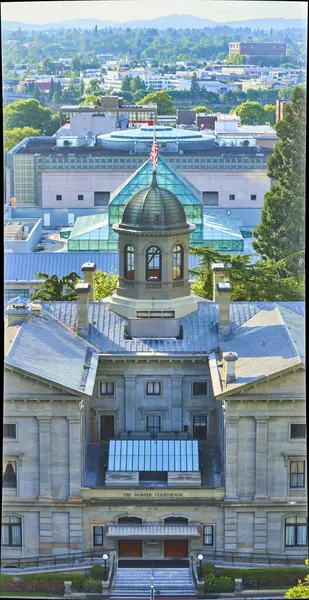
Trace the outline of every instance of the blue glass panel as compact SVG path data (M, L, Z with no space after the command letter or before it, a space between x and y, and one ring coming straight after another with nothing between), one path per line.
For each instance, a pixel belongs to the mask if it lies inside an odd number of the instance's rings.
M157 440L157 466L156 470L158 471L162 471L163 469L163 443L160 439L158 442Z
M169 471L169 450L168 441L163 441L163 471Z
M115 445L115 441L110 441L109 448L109 455L108 466L108 470L110 471L114 470L114 463Z
M121 453L120 470L123 471L128 470L127 467L127 441L123 440L121 443Z
M150 458L151 446L153 446L149 440L146 440L145 443L144 449L145 453L145 457L144 470L147 471L151 470L150 467Z
M193 443L193 471L198 471L199 469L199 465L198 446L198 442L197 440L193 440L192 445Z
M157 462L158 444L159 442L154 441L151 445L151 449L150 466L150 470L153 471L157 471Z
M133 469L133 444L132 440L129 440L127 443L127 469L125 470L132 471Z
M178 443L173 440L172 440L168 442L169 444L169 471L174 471L175 469L175 444L177 444Z
M120 459L121 445L121 441L116 440L115 445L115 458L114 469L115 471L119 471L120 469Z
M144 471L145 469L145 460L144 451L145 453L144 446L144 440L140 440L139 443L139 453L138 470L140 471Z
M190 440L188 441L187 442L187 466L186 470L188 471L192 471L193 469L193 459L192 452L193 454L192 441Z
M133 471L138 471L139 469L139 442L136 440L134 440L133 443Z
M185 440L183 440L180 442L181 446L181 471L187 471L187 455L186 451L187 445Z
M180 446L179 441L176 441L175 444L175 461L174 470L176 471L180 471L181 469L181 457Z

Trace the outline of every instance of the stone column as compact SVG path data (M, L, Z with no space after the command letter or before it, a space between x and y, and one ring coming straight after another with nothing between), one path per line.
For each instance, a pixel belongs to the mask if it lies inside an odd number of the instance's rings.
M238 418L226 418L226 449L225 447L226 458L225 465L226 463L226 494L225 498L231 500L238 500L237 491L237 463L238 441Z
M80 428L80 420L76 418L72 418L68 417L69 427L69 499L73 500L80 497L81 477L81 454L80 447L81 449Z
M136 376L125 376L125 431L136 431Z
M51 417L38 417L39 427L39 500L52 500L51 483Z
M268 420L265 418L256 418L256 470L255 489L255 493L254 500L268 499L267 490L267 444Z
M172 430L181 432L183 429L183 417L182 419L183 411L183 407L182 396L183 398L182 389L182 376L171 376L171 420Z

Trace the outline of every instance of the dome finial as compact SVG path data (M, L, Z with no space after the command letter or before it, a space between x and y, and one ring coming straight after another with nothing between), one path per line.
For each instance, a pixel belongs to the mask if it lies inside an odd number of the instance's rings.
M152 178L151 187L154 188L158 187L156 176L156 168L154 164L152 172Z

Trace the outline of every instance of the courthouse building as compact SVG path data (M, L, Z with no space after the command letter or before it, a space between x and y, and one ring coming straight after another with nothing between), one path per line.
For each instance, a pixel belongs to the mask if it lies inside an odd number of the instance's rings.
M11 300L6 310L6 320L2 553L12 563L19 557L52 555L93 550L126 559L186 559L210 551L258 554L274 553L283 557L306 557L306 466L304 364L304 303L229 302L230 287L221 264L214 265L214 301L206 301L191 294L188 282L188 244L195 224L188 223L182 204L173 193L157 185L155 173L150 185L133 193L114 229L119 239L119 287L109 300L93 302L93 277L96 264L83 264L84 282L77 285L78 302L29 303L18 298Z

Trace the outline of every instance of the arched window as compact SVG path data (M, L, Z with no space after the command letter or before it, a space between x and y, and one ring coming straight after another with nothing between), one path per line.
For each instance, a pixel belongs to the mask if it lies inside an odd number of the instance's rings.
M179 516L171 516L173 517L168 517L164 519L164 523L167 524L171 523L172 524L176 523L183 524L188 524L188 518L183 517Z
M146 281L161 281L161 249L155 246L147 248L146 257Z
M285 547L306 546L307 544L307 520L305 516L292 516L285 519Z
M118 520L118 524L142 524L142 518L136 517L132 517L127 516L123 517L119 517Z
M2 525L2 544L5 546L22 546L21 523L21 518L16 516L3 516Z
M135 266L134 253L134 249L132 245L127 245L126 247L125 245L124 258L124 276L125 278L130 280L134 280L135 276Z
M184 278L183 277L183 247L180 245L176 245L173 251L173 279L175 280Z

